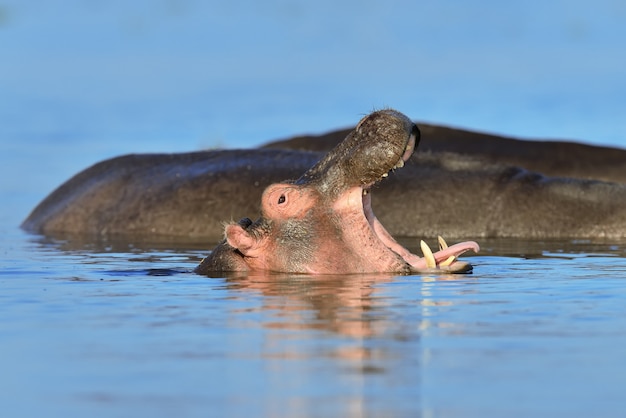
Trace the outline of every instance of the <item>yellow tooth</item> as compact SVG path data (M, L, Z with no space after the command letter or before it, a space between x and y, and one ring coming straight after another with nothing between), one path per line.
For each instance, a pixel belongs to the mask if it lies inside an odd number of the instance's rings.
M388 173L384 173L382 176L383 178L388 177Z
M420 245L426 261L427 267L431 268L435 268L437 267L435 259L431 249L430 248L423 240L421 240Z
M452 264L456 259L456 257L454 256L450 256L449 258L444 261L440 263L440 266L448 266Z
M441 266L448 266L452 264L456 259L457 258L453 255L447 259L439 264ZM438 236L439 247L441 251L442 250L449 248L445 240L440 236Z

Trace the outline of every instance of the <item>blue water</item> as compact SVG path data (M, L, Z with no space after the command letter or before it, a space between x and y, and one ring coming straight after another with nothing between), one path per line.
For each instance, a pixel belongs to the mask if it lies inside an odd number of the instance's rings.
M483 256L471 257L476 273L463 276L343 276L310 278L301 276L260 276L211 280L189 273L206 251L198 248L167 248L114 245L78 247L17 233L2 238L4 254L0 278L0 354L0 405L13 416L499 416L621 416L626 408L624 361L626 338L626 244L499 241L483 242Z
M119 2L0 2L0 400L3 417L240 416L421 416L426 417L519 416L622 416L626 410L623 388L626 384L626 242L585 241L481 241L482 253L470 259L476 271L468 277L392 276L203 278L190 273L212 243L62 242L27 234L17 227L37 203L71 175L104 158L132 152L180 152L212 147L248 147L300 133L319 133L351 125L371 109L390 105L418 120L530 138L558 138L625 147L626 129L626 6L616 1L466 2L351 1L283 2L201 2L178 0Z

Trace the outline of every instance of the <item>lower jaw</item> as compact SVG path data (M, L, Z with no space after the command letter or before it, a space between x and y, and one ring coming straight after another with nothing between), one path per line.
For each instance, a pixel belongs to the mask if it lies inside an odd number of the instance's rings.
M421 244L425 257L421 257L412 253L397 242L378 220L371 207L371 195L368 193L363 193L362 200L364 214L373 234L381 243L388 250L395 254L401 260L405 263L409 272L421 272L462 273L472 271L472 266L466 262L458 261L457 257L470 249L478 253L479 245L472 241L464 242L448 247L443 239L439 236L440 251L434 254L423 240Z

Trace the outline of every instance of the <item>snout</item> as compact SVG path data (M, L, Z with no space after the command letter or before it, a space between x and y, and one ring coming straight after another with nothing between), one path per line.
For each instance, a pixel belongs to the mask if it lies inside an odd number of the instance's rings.
M296 183L317 185L320 191L340 194L352 187L358 186L366 188L386 177L389 171L395 168L402 167L412 154L420 139L420 133L418 128L408 117L394 110L388 109L375 112L367 116L360 121L355 130L350 133L348 137L301 177Z

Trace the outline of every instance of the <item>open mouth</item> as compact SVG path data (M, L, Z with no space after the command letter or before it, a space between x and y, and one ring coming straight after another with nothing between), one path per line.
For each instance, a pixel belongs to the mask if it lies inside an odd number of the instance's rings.
M423 257L413 254L394 239L377 218L372 210L370 189L376 183L388 176L390 171L404 167L415 149L419 132L415 126L401 152L396 147L394 155L382 154L386 159L384 165L379 165L377 170L374 163L364 169L364 175L352 176L354 183L337 197L328 198L336 215L330 221L340 220L343 232L342 241L354 256L341 257L330 267L333 272L336 265L344 266L342 272L362 271L459 273L471 271L473 267L468 263L459 261L458 257L470 249L478 253L479 245L472 241L464 242L449 246L443 239L439 239L439 251L434 252L422 241ZM282 254L290 254L287 261L281 260L277 267L272 256L262 256L266 250L263 243L274 238L265 238L270 236L275 224L285 226L287 232L293 234L295 225L315 207L316 198L310 197L320 192L311 193L306 190L317 187L306 184L310 179L306 178L302 185L289 183L272 185L265 190L262 200L264 215L254 222L247 218L226 226L225 234L230 250L229 268L240 270L260 269L265 270L312 272L326 272L327 266L317 260L314 249L310 249L300 255L296 248L307 248L300 245L292 246ZM324 202L319 213L323 220L327 218L329 209ZM295 220L290 229L286 227L288 220ZM282 245L290 240L284 239Z
M374 236L388 249L401 258L408 266L411 272L433 272L464 273L473 270L470 263L459 261L458 257L467 251L471 250L475 252L479 252L479 245L473 241L462 242L449 246L442 237L438 237L439 251L433 252L425 241L421 240L421 247L424 257L412 253L397 242L390 234L376 217L371 206L371 196L369 192L373 183L362 187L363 212ZM416 139L412 134L402 156L390 171L402 167L412 154L415 147ZM380 180L388 176L386 172Z

